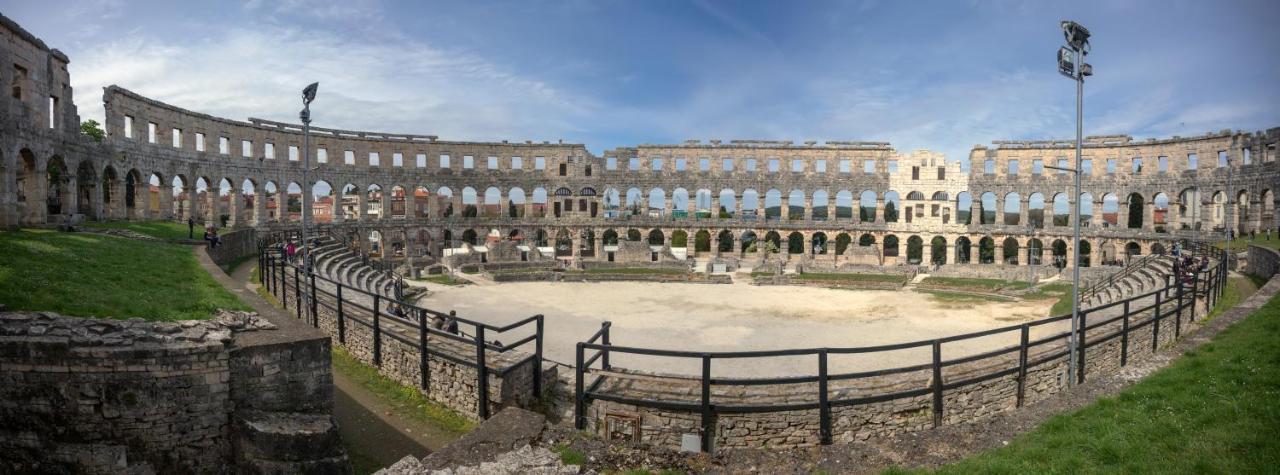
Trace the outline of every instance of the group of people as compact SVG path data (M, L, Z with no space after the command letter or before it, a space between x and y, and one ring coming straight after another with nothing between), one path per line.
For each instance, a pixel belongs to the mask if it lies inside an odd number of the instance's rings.
M1172 247L1170 252L1171 256L1175 258L1174 269L1174 273L1183 285L1193 285L1196 273L1207 272L1209 264L1208 259L1193 255L1192 253L1184 253L1180 243L1175 243Z
M214 226L210 225L205 227L205 230L203 236L203 240L208 244L210 248L217 248L221 243L221 239L218 234L218 229ZM188 218L187 222L189 230L189 239L194 239L194 234L195 220L192 218Z

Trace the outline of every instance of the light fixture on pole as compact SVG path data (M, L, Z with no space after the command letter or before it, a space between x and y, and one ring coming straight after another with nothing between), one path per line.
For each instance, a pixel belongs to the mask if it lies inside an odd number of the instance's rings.
M1073 21L1062 21L1061 26L1067 45L1059 49L1057 53L1059 73L1076 81L1076 124L1075 167L1067 170L1074 174L1074 205L1071 211L1073 226L1072 260L1073 270L1071 330L1069 339L1068 384L1073 386L1077 380L1077 351L1079 336L1081 332L1079 311L1080 297L1079 289L1080 273L1080 211L1082 152L1082 98L1084 78L1092 75L1092 67L1083 60L1090 50L1089 32L1085 27ZM1058 167L1045 166L1049 168L1062 169Z
M311 121L309 105L315 98L318 88L318 81L305 87L302 93L303 109L300 113L300 118L303 125L303 131L304 139L302 152L304 159L302 174L303 189L301 199L301 245L304 250L305 265L307 269L311 270L312 257L307 234L310 201L308 197L309 193L307 187L311 186L307 177L310 167L309 136L309 125Z

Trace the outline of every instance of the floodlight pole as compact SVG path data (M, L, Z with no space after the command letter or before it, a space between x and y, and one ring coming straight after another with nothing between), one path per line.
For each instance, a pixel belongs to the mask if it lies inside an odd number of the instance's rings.
M1227 169L1227 182L1224 214L1225 244L1225 249L1228 262L1228 269L1230 268L1231 256L1232 229L1234 224L1228 217L1227 211L1232 211L1232 215L1238 220L1238 207L1232 205L1232 200L1234 196L1232 189L1232 174L1231 161L1229 156L1225 157Z
M302 98L304 107L300 114L300 119L303 124L303 133L304 139L302 152L303 156L302 183L303 188L300 200L301 204L301 247L304 251L304 266L310 271L313 260L312 255L312 250L309 245L308 236L309 193L307 189L310 185L308 178L308 174L310 167L309 138L309 125L311 121L309 105L314 99L319 83L313 83L304 89Z
M1061 26L1069 49L1073 52L1073 59L1069 69L1064 62L1063 50L1059 50L1059 72L1076 81L1076 157L1074 169L1069 170L1074 174L1074 205L1071 213L1073 224L1072 262L1073 268L1071 331L1069 336L1068 385L1075 386L1078 373L1077 353L1080 334L1083 330L1080 326L1080 293L1079 289L1080 277L1080 211L1082 156L1082 98L1084 77L1092 74L1092 67L1084 63L1084 57L1089 51L1089 32L1083 26L1071 21L1062 21ZM1062 169L1057 167L1048 168Z

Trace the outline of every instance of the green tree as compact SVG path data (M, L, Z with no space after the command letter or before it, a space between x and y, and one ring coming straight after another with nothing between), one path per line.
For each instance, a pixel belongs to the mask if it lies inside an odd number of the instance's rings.
M842 233L837 236L836 241L836 251L835 249L837 255L843 255L847 249L851 242L851 238L848 234Z
M885 204L884 211L885 222L896 222L898 219L898 213L894 202L889 202Z
M101 143L105 138L105 133L100 123L93 119L89 119L80 123L80 127L82 134L89 136L97 142Z

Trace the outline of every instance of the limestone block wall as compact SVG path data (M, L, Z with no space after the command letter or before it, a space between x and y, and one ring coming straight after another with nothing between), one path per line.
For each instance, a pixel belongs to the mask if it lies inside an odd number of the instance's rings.
M243 228L219 235L222 241L218 247L209 249L209 254L215 263L222 265L228 264L239 258L257 253L257 234L254 228Z
M332 403L327 340L283 330L251 331L273 327L245 314L223 314L216 320L161 323L65 317L47 312L0 312L0 472L155 473L221 473L233 467L240 471L267 464L287 471L301 466L324 467L341 474L348 467L341 447L330 445L287 455L287 460L248 460L239 453L271 453L266 449L294 437L288 429L266 434L246 434L238 422L258 420L264 412L275 415L282 427L289 428L300 419L318 419L327 430L314 431L321 436L337 437L330 414Z
M1260 277L1269 278L1280 272L1280 253L1272 249L1254 245L1248 246L1248 264L1247 271L1252 274Z

